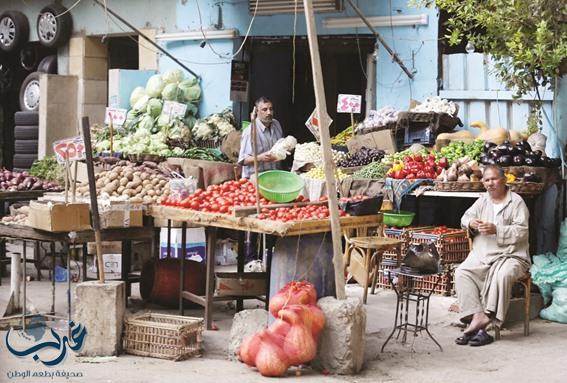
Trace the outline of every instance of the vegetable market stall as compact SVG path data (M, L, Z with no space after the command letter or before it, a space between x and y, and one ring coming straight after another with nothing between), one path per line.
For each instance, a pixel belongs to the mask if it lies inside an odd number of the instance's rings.
M249 231L262 234L275 235L279 237L274 254L274 259L293 257L288 251L279 251L283 249L289 249L289 246L279 246L289 237L297 237L297 247L300 240L308 241L314 238L318 240L321 247L322 242L317 235L330 232L332 223L327 219L286 222L281 222L270 220L265 220L250 216L244 217L236 217L231 215L202 212L168 206L152 206L150 213L154 218L175 221L182 221L184 227L188 224L204 226L207 228L207 254L206 261L207 267L206 290L205 296L198 296L186 291L181 291L180 298L180 312L183 316L183 298L205 307L205 324L207 329L212 329L212 302L231 300L257 297L235 296L223 296L215 295L214 288L215 271L214 254L217 228L231 229L241 231ZM347 230L355 229L362 230L379 226L382 220L381 214L366 216L346 216L340 218L341 230ZM275 264L269 272L269 278L278 273ZM311 254L302 247L302 255L306 258ZM270 291L276 291L280 287L270 284ZM181 273L183 270L184 255L181 259ZM332 279L333 273L328 276ZM184 242L181 248L185 248Z

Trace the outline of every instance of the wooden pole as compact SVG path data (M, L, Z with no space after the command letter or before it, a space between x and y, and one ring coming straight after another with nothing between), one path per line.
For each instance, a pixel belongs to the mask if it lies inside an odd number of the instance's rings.
M333 259L335 274L336 295L338 299L346 299L345 291L344 268L342 249L342 236L338 208L337 190L334 172L335 168L332 157L332 153L330 141L330 135L328 127L330 118L327 113L327 110L321 64L315 22L315 18L311 0L303 0L308 36L309 45L311 56L311 63L316 103L316 112L319 122L320 139L321 141L327 190L329 195L329 204L333 250L334 254Z
M260 199L258 181L258 177L259 173L258 169L257 136L257 128L256 123L257 111L255 106L252 115L251 122L252 136L251 134L253 151L254 165L254 171L256 183L256 210L257 214L260 214Z
M112 115L110 115L109 131L110 136L109 138L110 156L113 157L113 126Z
M102 250L100 224L100 219L98 211L98 205L96 189L96 185L93 162L92 149L90 130L90 126L88 117L83 117L81 121L81 127L85 148L86 162L89 186L89 189L91 204L92 224L95 236L97 263L100 284L105 282L104 266Z

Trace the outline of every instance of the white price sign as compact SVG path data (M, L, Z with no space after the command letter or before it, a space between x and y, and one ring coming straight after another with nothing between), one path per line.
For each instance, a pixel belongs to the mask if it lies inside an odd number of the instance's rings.
M338 98L337 107L337 113L360 113L361 109L362 97L361 95L339 94Z
M319 143L320 139L320 122L316 114L316 108L309 117L307 121L305 123L306 127L309 129ZM333 120L331 118L327 116L328 125L325 127L327 128L329 127Z
M163 105L162 112L162 114L167 115L171 117L177 117L182 118L186 115L187 105L185 104L172 101L165 101Z
M84 142L81 136L77 136L57 141L53 143L53 149L55 153L58 163L65 163L67 158L69 161L73 161L85 159L85 149Z
M106 109L105 116L105 124L109 125L112 120L113 127L114 126L122 126L124 123L126 119L127 111L126 109L114 108L107 107Z

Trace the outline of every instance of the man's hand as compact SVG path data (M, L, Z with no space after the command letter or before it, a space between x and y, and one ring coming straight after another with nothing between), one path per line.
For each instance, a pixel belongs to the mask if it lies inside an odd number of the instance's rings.
M496 234L496 225L495 225L491 223L480 223L478 226L478 230L481 235L491 235Z
M277 158L272 154L268 152L264 152L266 153L263 153L258 156L258 160L262 162L273 162L277 161Z
M477 231L479 230L479 224L480 226L483 222L481 220L477 219L472 219L469 224L469 227L474 230Z

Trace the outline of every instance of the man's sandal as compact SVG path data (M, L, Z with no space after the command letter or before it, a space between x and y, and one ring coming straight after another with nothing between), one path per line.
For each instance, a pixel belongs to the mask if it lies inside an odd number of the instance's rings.
M486 345L492 343L495 339L484 330L480 329L477 333L469 342L469 345L474 347Z
M463 335L455 339L455 343L458 345L466 345L477 335L477 331L473 331L475 332L467 333L463 333Z

